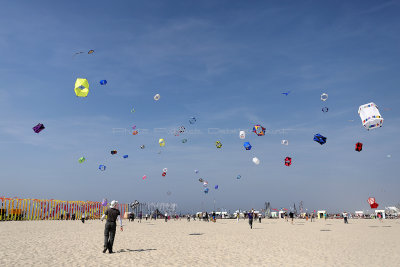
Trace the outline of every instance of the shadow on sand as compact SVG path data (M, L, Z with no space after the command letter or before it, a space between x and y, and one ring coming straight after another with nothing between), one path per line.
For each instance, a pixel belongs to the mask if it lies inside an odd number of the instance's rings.
M205 233L190 233L192 234L188 234L194 236L202 235Z
M134 250L130 249L119 249L121 250L117 251L117 253L132 252L142 252L149 251L158 250L156 249L138 249Z

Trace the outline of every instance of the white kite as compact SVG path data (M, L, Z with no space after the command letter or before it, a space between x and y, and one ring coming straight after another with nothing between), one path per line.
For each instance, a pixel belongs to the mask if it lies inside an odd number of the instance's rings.
M378 109L378 108L375 103L371 102L372 103L365 104L360 106L358 112L364 127L368 130L373 129L380 127L382 127L383 122L383 118L382 118Z

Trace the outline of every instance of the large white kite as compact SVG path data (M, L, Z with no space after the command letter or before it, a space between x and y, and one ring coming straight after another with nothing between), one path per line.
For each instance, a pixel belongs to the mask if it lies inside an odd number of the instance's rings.
M382 127L383 122L383 118L382 118L378 109L378 108L375 103L372 102L367 104L362 105L359 107L358 114L359 114L364 127L368 130L373 129L380 127Z

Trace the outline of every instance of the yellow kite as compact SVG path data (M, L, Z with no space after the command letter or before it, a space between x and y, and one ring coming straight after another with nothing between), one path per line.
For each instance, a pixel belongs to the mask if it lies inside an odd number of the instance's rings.
M82 78L78 78L76 81L75 86L75 92L76 96L81 97L87 97L87 96L89 92L89 84L87 80Z

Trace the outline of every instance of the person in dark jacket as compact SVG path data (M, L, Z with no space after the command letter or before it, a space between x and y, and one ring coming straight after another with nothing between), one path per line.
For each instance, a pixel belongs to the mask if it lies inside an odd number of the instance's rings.
M113 253L113 246L116 230L116 220L118 219L120 223L120 228L122 232L123 230L122 219L121 220L120 212L116 207L118 203L117 201L113 200L110 205L110 208L107 209L101 218L102 222L107 215L107 220L105 225L104 238L104 246L103 253L105 253L108 249L109 253Z

